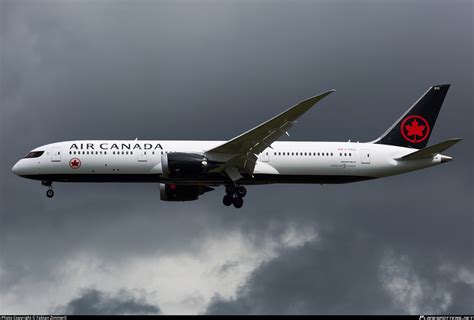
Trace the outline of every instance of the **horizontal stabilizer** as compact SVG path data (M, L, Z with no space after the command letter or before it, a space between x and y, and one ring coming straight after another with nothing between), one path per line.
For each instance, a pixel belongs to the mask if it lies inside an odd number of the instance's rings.
M447 149L451 147L463 139L461 138L455 138L448 140L419 150L409 154L395 160L414 160L426 158L431 158Z

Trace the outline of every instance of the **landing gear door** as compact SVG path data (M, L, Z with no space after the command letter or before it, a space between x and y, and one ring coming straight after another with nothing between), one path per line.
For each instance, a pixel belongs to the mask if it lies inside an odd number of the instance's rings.
M370 150L364 149L366 150L361 150L361 163L364 164L369 164L371 163L370 156Z
M58 147L54 147L53 149L52 147L51 160L53 162L60 162L61 160L60 148Z
M141 148L138 152L138 162L146 162L147 160L147 151L145 150L141 150Z

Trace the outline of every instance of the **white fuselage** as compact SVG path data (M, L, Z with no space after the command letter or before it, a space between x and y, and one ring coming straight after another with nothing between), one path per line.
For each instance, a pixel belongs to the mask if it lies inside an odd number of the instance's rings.
M224 143L224 141L116 140L84 140L53 143L36 148L31 151L43 151L42 156L18 160L12 170L18 175L37 180L71 182L171 182L162 177L163 172L161 162L163 153L177 152L196 153L202 154L206 151ZM441 156L411 161L402 161L394 160L415 151L414 149L372 143L334 142L276 141L259 155L253 174L242 180L242 184L279 183L340 183L357 181L394 175L435 165L441 163ZM187 181L180 180L179 183L220 185L225 183L225 177L221 175L211 175Z

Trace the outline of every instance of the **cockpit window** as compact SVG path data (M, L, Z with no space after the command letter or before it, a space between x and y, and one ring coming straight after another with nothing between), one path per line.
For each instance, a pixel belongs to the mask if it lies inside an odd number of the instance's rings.
M44 152L45 151L33 151L29 153L23 158L37 158L41 156Z

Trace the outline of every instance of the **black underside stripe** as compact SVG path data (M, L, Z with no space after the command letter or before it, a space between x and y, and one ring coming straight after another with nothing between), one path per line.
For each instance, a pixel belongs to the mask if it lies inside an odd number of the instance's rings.
M43 175L23 175L22 177L35 180L57 182L154 182L156 183L161 182L165 183L167 182L181 184L191 184L196 185L200 184L207 185L217 185L229 183L229 180L221 175L213 177L208 176L190 180L168 181L159 175L145 174L48 174ZM334 184L347 183L374 179L374 177L360 176L326 175L280 175L256 174L252 177L248 176L239 180L239 184L247 185L258 184L281 183L305 183L328 184Z

